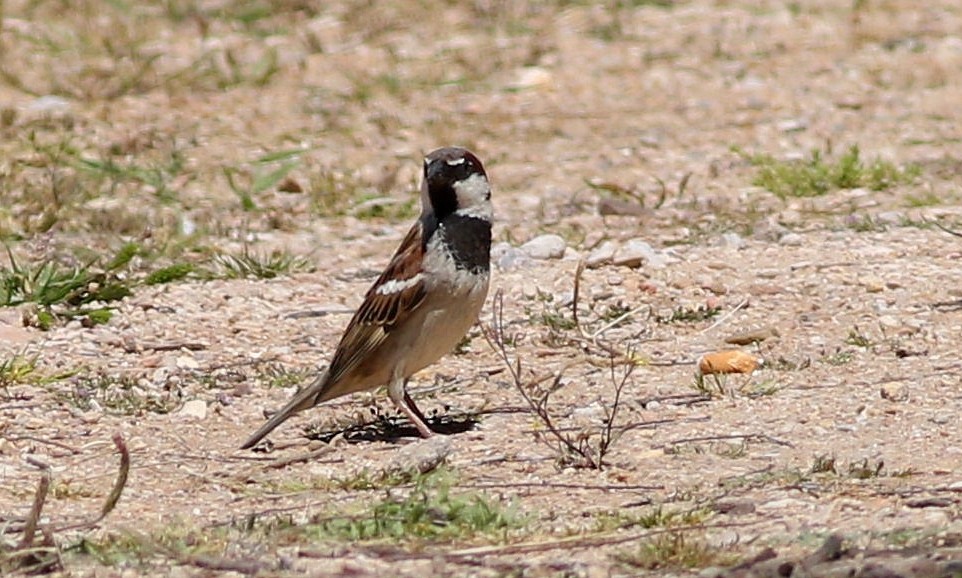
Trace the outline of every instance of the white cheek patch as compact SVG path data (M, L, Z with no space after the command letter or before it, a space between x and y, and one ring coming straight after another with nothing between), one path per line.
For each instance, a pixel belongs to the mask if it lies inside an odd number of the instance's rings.
M489 219L493 217L490 199L490 186L484 175L474 174L463 181L458 182L453 185L457 198L459 209L455 212L460 215Z
M387 295L399 293L414 286L420 282L423 274L419 273L410 278L401 280L393 279L377 287L375 293L381 295Z

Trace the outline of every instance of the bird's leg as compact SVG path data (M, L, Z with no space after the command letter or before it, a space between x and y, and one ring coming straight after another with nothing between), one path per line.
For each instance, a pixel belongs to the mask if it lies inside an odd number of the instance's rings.
M423 439L432 437L434 433L426 424L426 419L420 410L416 406L406 390L407 379L395 377L388 386L389 397L401 411L402 411L418 430Z

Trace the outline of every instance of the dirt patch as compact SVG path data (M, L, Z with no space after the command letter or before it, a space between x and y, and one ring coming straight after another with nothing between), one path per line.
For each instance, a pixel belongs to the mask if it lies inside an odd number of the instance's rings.
M210 571L398 575L627 575L651 572L765 576L796 568L819 576L874 565L902 576L958 575L962 479L960 363L962 240L933 225L960 231L960 93L962 82L962 10L952 2L765 2L476 2L453 7L441 2L243 2L79 4L68 12L55 3L7 1L0 12L0 230L15 262L31 271L94 271L69 303L39 304L40 281L17 289L27 302L0 311L0 553L10 565L40 479L39 463L50 466L51 481L36 556L64 573L149 575L175 566L189 576ZM436 422L459 426L441 470L409 478L385 474L385 466L417 439L391 436L393 415L382 394L339 400L302 415L273 434L273 453L238 452L236 446L327 359L348 317L413 218L421 156L448 143L469 146L484 160L493 183L497 217L493 288L503 291L507 354L521 361L520 380L544 406L557 432L604 464L595 470L564 447L524 401L505 365L481 334L493 324L491 303L458 351L416 377L413 394ZM752 375L695 376L696 361L705 353L737 347L765 361ZM132 467L118 506L93 528L66 528L96 518L117 477L116 433L126 442ZM805 188L779 187L758 176L766 166L804 168ZM524 243L546 233L561 237L564 255L545 259ZM628 367L606 456L598 450L618 385ZM108 281L131 288L123 299L83 301ZM583 258L589 262L574 301L576 268ZM126 242L137 246L129 261L114 263ZM363 423L362 435L324 436ZM725 341L748 333L760 337L739 347ZM844 162L857 145L858 164Z

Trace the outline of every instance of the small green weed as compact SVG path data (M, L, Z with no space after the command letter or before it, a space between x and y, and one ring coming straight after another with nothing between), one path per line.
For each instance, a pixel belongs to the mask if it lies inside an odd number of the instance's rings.
M55 393L64 401L84 411L97 410L101 409L123 415L141 415L145 413L166 414L174 410L179 404L177 391L165 391L161 394L147 391L138 384L137 380L131 377L110 375L102 373L96 375L78 378L71 388L61 388Z
M289 173L300 165L301 161L300 157L306 151L302 149L291 149L269 153L256 159L245 168L222 167L230 189L239 197L243 211L253 211L257 209L256 197L274 188L287 177Z
M816 148L808 159L797 161L780 161L769 155L764 154L748 155L735 149L737 153L748 159L758 170L752 183L770 191L782 199L797 197L814 197L823 195L835 190L862 187L878 191L889 189L899 184L912 182L921 174L917 165L899 167L888 161L877 159L868 163L863 161L858 145L854 145L834 161L826 157L830 154Z
M493 501L483 494L452 494L452 482L447 471L438 471L418 477L404 496L393 490L363 514L349 517L339 516L315 519L304 531L319 538L354 541L465 539L480 535L499 535L522 524L523 518L512 506Z
M154 271L147 275L143 282L147 285L154 285L165 284L184 279L193 273L197 271L197 267L190 263L176 263Z
M669 314L656 317L656 321L661 324L684 323L696 323L712 319L720 313L721 307L711 307L704 305L700 305L694 308L688 307L678 307L672 310Z
M312 370L301 370L293 369L282 364L270 363L259 367L257 377L259 381L266 382L270 388L286 388L301 385L312 372Z
M849 350L843 350L839 349L834 353L823 356L820 360L823 363L834 366L841 366L850 363L854 358L854 353Z
M21 355L16 355L0 362L0 388L5 388L17 384L33 382L36 378L37 358L35 357L28 358Z
M912 208L920 208L940 205L946 202L946 200L933 190L928 190L918 194L908 194L905 198L905 206Z
M614 558L619 562L632 567L650 570L687 569L702 568L708 566L723 566L732 564L738 559L733 552L709 545L701 534L691 531L676 530L656 535L643 543L636 550L618 553Z
M30 322L44 330L50 328L57 318L82 318L85 324L100 324L110 320L110 309L102 307L89 307L93 303L107 303L120 300L131 294L131 283L123 274L130 262L140 251L139 245L131 243L121 248L109 262L102 264L96 258L80 265L66 266L52 260L46 260L37 264L21 264L7 248L10 267L0 267L0 306L6 307L35 302L38 308Z
M272 279L282 275L288 275L296 272L313 271L313 267L307 258L291 254L285 251L275 250L268 254L255 252L246 246L240 254L225 254L217 255L214 259L215 266L211 276L230 279L247 278Z
M627 513L620 510L606 511L595 515L596 531L608 531L631 528L669 528L702 524L711 516L711 510L704 508L682 511L667 510L659 505L639 514Z
M860 331L858 327L856 326L850 330L845 342L846 344L863 348L869 348L875 345L875 342L869 337Z

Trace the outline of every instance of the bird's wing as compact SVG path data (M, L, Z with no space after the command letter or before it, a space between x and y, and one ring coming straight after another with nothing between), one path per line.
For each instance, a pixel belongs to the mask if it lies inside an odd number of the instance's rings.
M413 226L400 245L385 270L367 292L363 302L353 317L339 343L328 370L327 384L317 397L322 399L326 390L332 387L365 360L386 338L389 334L421 305L426 294L423 272L424 245L422 241L422 226L419 220Z

